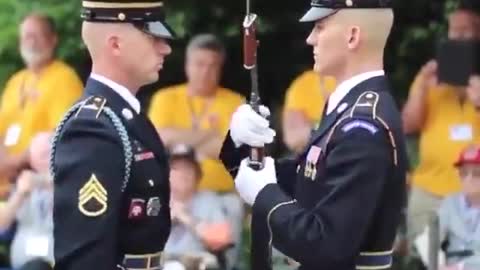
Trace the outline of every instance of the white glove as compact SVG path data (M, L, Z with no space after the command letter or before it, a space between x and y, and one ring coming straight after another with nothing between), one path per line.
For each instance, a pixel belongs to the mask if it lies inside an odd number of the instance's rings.
M239 170L235 179L235 185L237 190L244 201L249 205L253 205L258 194L266 185L273 183L277 183L275 166L274 161L271 157L265 157L264 162L264 168L258 171L251 169L248 165L248 158L242 160Z
M168 261L164 263L163 269L166 270L186 270L186 267L181 263L177 261Z
M230 135L237 148L244 144L256 147L262 147L266 144L272 143L276 134L274 130L269 127L269 122L266 118L271 114L268 108L262 105L259 108L261 116L254 111L250 105L244 104L237 108L231 119L230 128Z

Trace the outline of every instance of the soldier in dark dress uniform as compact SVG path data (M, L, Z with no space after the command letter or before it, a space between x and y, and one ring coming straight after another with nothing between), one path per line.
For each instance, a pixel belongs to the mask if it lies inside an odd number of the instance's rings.
M100 269L104 270L123 269L160 269L161 254L170 232L169 185L169 168L167 154L157 133L135 96L141 86L157 81L164 59L172 50L167 42L174 35L164 21L163 3L159 1L102 1L90 0L83 2L82 18L84 19L82 36L92 57L92 73L89 78L82 99L72 107L56 130L52 149L51 170L54 180L54 247L55 269L70 270Z
M333 269L338 270L371 269L389 269L392 262L392 248L405 202L407 159L400 115L391 93L391 88L383 70L383 50L393 22L393 13L388 0L314 0L310 9L301 20L314 22L314 27L306 42L313 47L315 62L315 72L336 77L338 86L329 98L319 127L312 132L311 138L303 153L294 159L274 161L271 157L265 158L264 169L256 171L247 166L249 146L260 147L273 141L274 131L269 128L268 121L257 113L248 105L242 105L233 115L230 130L222 148L221 159L235 178L236 188L244 200L252 206L252 238L252 270L271 269L269 258L272 245L298 263L301 270ZM268 115L268 111L262 107L263 115Z

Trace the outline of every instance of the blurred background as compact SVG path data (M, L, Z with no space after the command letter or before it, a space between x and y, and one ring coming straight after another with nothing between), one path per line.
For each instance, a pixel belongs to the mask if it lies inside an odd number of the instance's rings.
M223 221L230 223L234 235L228 238L236 244L234 255L225 249L213 254L216 260L224 261L224 269L248 269L249 243L249 210L240 205L238 198L229 197L234 193L232 183L215 158L202 157L203 148L188 141L177 141L163 136L162 129L191 125L193 130L219 130L221 135L227 132L229 118L237 106L250 94L250 75L243 67L243 40L241 27L245 13L245 1L203 0L166 0L167 20L178 35L178 39L171 42L173 52L167 59L158 82L144 87L138 96L168 147L173 149L180 144L186 144L194 153L179 156L204 170L203 178L199 180L199 175L184 173L193 168L181 163L173 169L183 172L174 176L174 181L190 182L192 191L209 191L218 195L219 212L224 213ZM21 153L30 147L42 145L42 132L50 131L79 94L90 73L91 61L80 36L81 26L80 14L81 0L0 0L0 93L2 100L0 107L0 138L5 140L5 149L0 148L0 178L10 178L9 185L0 184L0 193L6 204L19 191L31 190L35 179L42 176L40 165L33 172L17 174L22 165ZM480 118L474 111L480 107L480 98L461 99L461 109L446 110L452 115L461 114L457 119L462 125L467 124L473 133L465 137L452 139L446 134L444 140L434 144L424 143L442 139L443 128L430 129L444 125L448 131L450 116L446 120L425 116L422 120L414 121L409 115L430 115L410 104L409 99L419 99L413 95L424 77L430 76L436 71L424 66L434 57L438 43L447 38L452 21L468 24L472 13L472 25L480 40L480 12L467 8L469 16L454 19L450 17L466 1L450 0L417 0L412 1L394 1L395 22L385 53L385 70L392 83L396 100L403 111L412 168L411 173L416 179L405 188L427 191L422 198L433 196L435 203L430 204L428 213L435 212L441 199L460 191L460 178L451 164L467 144L480 143ZM277 131L277 139L268 151L276 157L294 153L304 146L305 134L285 134L290 130L306 128L307 132L316 125L327 96L335 87L335 82L323 77L320 88L317 76L311 72L313 65L312 49L305 42L313 24L299 24L298 20L309 7L309 0L282 1L266 0L252 0L252 11L259 15L258 38L260 45L258 51L259 85L262 102L272 110L272 124ZM54 115L49 126L34 126L32 122L47 121L36 113L19 110L16 115L11 114L12 94L19 89L35 90L38 78L32 83L25 79L20 84L17 77L25 73L25 61L19 53L21 26L27 16L33 13L45 15L53 19L53 29L58 39L54 58L67 65L56 66L57 74L68 74L73 77L52 76L43 101L51 105L52 112L41 112ZM218 87L224 87L218 93L229 93L228 98L217 100L218 104L229 104L223 110L212 104L212 114L205 118L206 123L190 123L185 119L178 123L166 117L174 114L189 115L183 100L173 100L170 94L184 91L185 86L175 87L189 81L186 71L186 48L193 38L205 33L213 34L218 40L207 37L196 41L194 48L212 50L221 55L218 42L224 46L226 55L224 65L217 66L220 79ZM20 206L11 213L0 207L0 227L3 231L1 265L15 269L32 259L21 252L11 256L18 229L25 217L18 214ZM419 254L422 245L416 245L412 253L408 247L414 243L407 241L407 220L400 230L394 269L427 269L425 253ZM441 112L452 97L431 94L422 103L429 112ZM8 141L9 134L18 129L18 115L22 115L21 128L30 134ZM434 182L438 175L448 177L456 183L438 187ZM276 256L279 269L293 269L279 252ZM209 206L216 199L208 196L197 196ZM45 150L36 150L39 154L38 160L29 160L30 164L41 161ZM193 106L205 106L200 93ZM468 87L480 90L480 79ZM428 163L416 171L422 156ZM223 230L220 223L210 225L215 230ZM203 232L202 236L207 243L210 232ZM62 94L64 90L73 93L68 98ZM443 142L454 146L443 149ZM48 235L50 228L47 223L44 233ZM300 122L306 122L304 127L294 126ZM432 161L432 156L446 159ZM60 73L60 69L75 72ZM37 98L35 93L27 98ZM425 200L415 201L423 205Z

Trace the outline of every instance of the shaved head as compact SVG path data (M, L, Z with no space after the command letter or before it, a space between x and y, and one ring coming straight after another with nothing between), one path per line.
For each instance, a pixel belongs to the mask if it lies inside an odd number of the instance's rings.
M379 53L385 46L392 27L394 18L392 9L360 9L356 10L350 9L345 9L339 11L332 19L345 26L347 31L353 31L347 28L358 28L360 36L361 49L364 50L371 51Z
M129 29L134 27L130 24L106 23L96 23L84 22L82 29L82 37L92 57L92 59L96 59L102 55L103 55L103 51L108 49L108 45L109 39L114 38L119 38L121 39L126 38Z
M393 23L394 18L392 9L342 9L327 18L317 21L311 33L307 39L307 43L313 47L313 51L315 62L314 70L321 74L333 76L339 81L367 71L383 69L383 54Z
M87 47L92 59L92 70L99 73L106 74L111 78L115 78L117 82L120 82L133 89L137 89L144 85L152 83L158 80L158 72L163 67L164 57L172 51L166 40L160 38L156 38L140 30L130 23L100 23L84 22L82 29L82 38ZM113 72L117 74L108 74Z

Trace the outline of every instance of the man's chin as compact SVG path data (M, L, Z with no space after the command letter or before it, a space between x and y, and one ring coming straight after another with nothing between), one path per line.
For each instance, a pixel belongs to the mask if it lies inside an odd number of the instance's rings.
M315 63L313 67L313 69L316 73L323 74L324 72L324 68L320 65L316 63Z
M157 82L159 79L159 74L158 72L156 73L152 73L152 75L150 75L147 82L145 83L147 84L151 84Z

